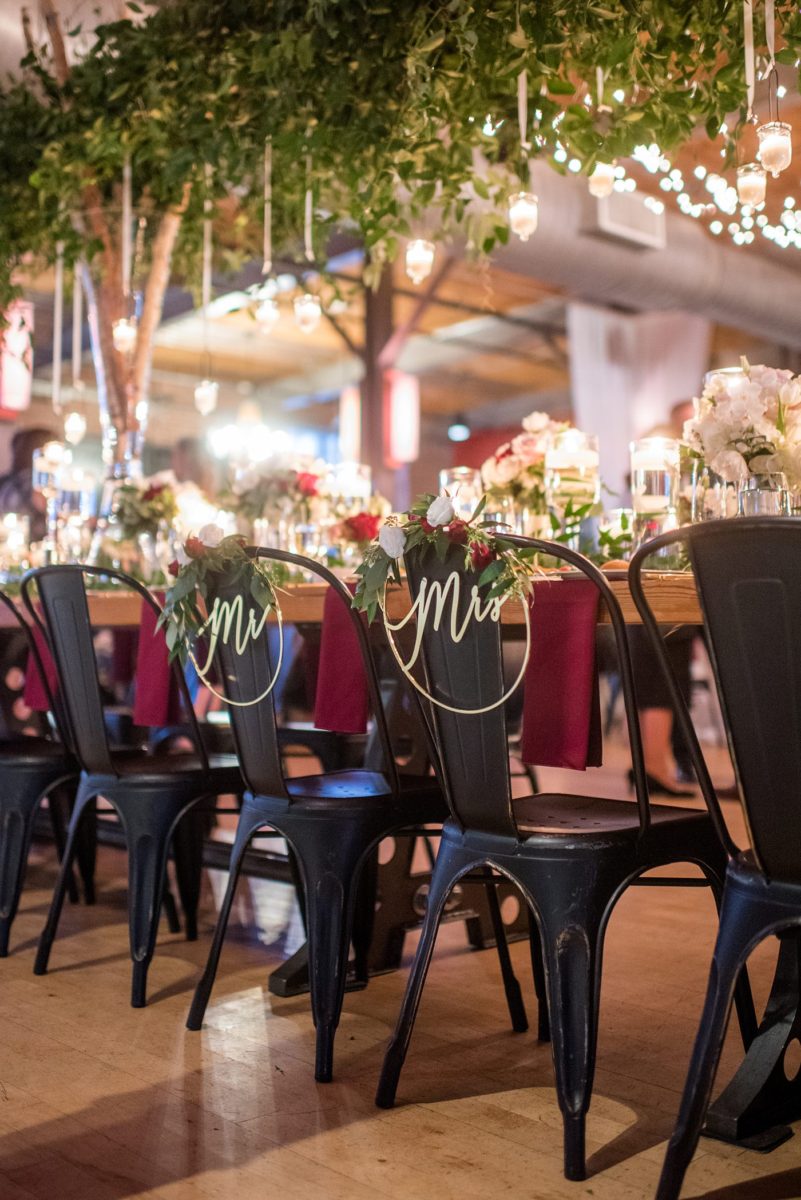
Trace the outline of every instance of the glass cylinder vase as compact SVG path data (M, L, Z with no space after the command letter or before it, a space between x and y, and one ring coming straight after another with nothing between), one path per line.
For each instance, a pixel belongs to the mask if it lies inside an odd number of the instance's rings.
M783 473L751 474L738 484L738 516L785 516L790 514L790 501L786 477Z

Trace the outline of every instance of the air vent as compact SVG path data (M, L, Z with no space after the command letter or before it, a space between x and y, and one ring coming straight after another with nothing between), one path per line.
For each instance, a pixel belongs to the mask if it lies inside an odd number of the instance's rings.
M607 238L643 248L662 249L666 247L666 229L665 212L656 212L645 205L644 197L636 193L622 192L614 192L609 196L594 201L588 196L589 204L586 217L585 231L594 235Z

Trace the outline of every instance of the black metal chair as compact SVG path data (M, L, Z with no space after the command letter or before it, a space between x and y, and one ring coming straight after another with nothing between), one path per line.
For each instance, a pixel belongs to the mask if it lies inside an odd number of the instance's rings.
M578 1180L585 1178L585 1120L591 1097L595 1061L603 937L611 910L624 889L650 869L678 862L696 863L716 894L721 891L727 856L709 813L649 804L624 618L605 576L579 553L542 540L513 539L517 543L564 560L594 584L610 615L619 661L634 774L636 803L591 796L540 794L512 800L503 716L500 623L472 620L461 642L451 639L447 614L439 631L427 622L421 637L426 690L435 699L458 708L489 711L465 713L428 705L451 815L445 826L432 879L424 925L396 1028L385 1058L376 1098L379 1107L392 1107L444 906L452 888L464 875L488 864L510 878L522 891L536 919L543 951L557 1092L564 1123L565 1176ZM441 563L434 554L411 556L406 565L412 596L419 597L424 579L442 585L464 559L460 548ZM480 573L466 573L457 621L460 629ZM753 1032L753 1010L743 1003L747 1034ZM558 587L560 583L542 581L534 587Z
M115 750L109 744L99 685L85 579L102 578L130 588L158 612L159 605L141 584L119 571L80 565L51 565L27 573L22 582L22 598L33 619L47 637L57 670L58 690L68 743L80 765L81 773L61 868L47 921L39 943L34 973L45 974L60 915L81 821L101 795L117 812L126 837L129 861L128 901L130 946L133 963L132 1006L141 1008L146 1002L147 971L153 955L165 883L168 852L172 839L176 865L176 874L188 941L196 938L202 855L203 825L200 813L188 813L202 799L241 791L242 782L235 756L209 755L201 738L182 669L174 665L195 750L190 754L153 755L142 748Z
M252 552L264 559L281 562L323 580L339 594L350 615L364 665L376 729L373 741L378 753L372 769L341 770L290 779L284 775L270 683L275 666L271 660L266 629L240 653L220 641L218 651L240 762L247 786L231 855L229 879L206 968L196 990L186 1026L200 1030L213 986L241 864L250 839L266 826L285 837L295 855L304 887L309 951L311 1004L316 1033L315 1078L322 1083L332 1079L334 1039L342 1009L349 952L352 942L356 978L366 983L368 953L372 928L372 905L357 905L357 891L372 852L382 838L441 823L447 812L439 784L432 776L399 775L393 755L376 672L364 623L351 606L351 593L325 566L286 552L261 548ZM514 1028L524 1030L527 1023L498 911L496 929L503 979ZM242 586L223 582L216 595L233 603ZM498 904L493 883L487 886L494 912ZM252 610L253 600L243 596L246 613Z
M77 761L57 738L47 736L47 724L43 717L39 734L23 735L0 740L0 957L7 957L11 926L19 905L36 817L41 801L47 797L53 834L59 854L63 855L65 840L65 820L59 797L54 794L59 786L76 782L79 771ZM46 688L46 678L34 638L12 599L0 590L0 602L13 617L14 627L21 630L28 647L29 661L37 662ZM72 899L78 900L71 871L68 880Z
M676 1200L699 1137L708 1106L734 993L750 952L769 935L801 928L801 520L793 518L743 518L701 524L659 537L638 552L630 567L631 590L671 687L675 712L693 752L693 765L709 804L714 791L677 683L673 677L643 585L642 572L652 551L680 541L688 551L708 638L708 646L751 844L749 850L738 851L720 820L720 834L730 852L717 937L704 1008L674 1133L671 1137L657 1195L659 1200ZM772 1043L740 1099L744 1107L753 1087L773 1086L773 1095L797 1114L801 1109L801 1081L784 1075L783 1054L787 1040L798 1036L797 977L788 1008L769 1006L758 1040ZM765 1114L773 1125L781 1116L780 1106Z

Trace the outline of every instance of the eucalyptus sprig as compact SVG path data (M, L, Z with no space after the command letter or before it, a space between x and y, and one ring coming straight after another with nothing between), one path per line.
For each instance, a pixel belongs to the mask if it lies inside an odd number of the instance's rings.
M288 573L283 564L271 562L247 554L245 538L234 535L216 537L223 532L215 527L206 527L199 536L189 537L180 551L181 558L170 565L176 580L167 593L163 612L157 626L164 629L170 660L179 659L183 664L187 661L192 647L205 628L212 608L214 591L223 576L227 585L238 588L253 599L261 609L271 610L277 607L275 589L287 581Z

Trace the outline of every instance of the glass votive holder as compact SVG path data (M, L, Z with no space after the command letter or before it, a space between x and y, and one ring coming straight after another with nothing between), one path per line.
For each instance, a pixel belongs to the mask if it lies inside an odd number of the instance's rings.
M752 516L790 516L790 500L786 476L782 473L751 474L738 484L738 515L745 517Z
M759 141L759 158L761 163L775 178L790 165L792 158L792 128L789 124L779 121L770 121L756 128Z
M630 444L632 507L636 514L657 515L671 511L675 512L678 504L680 443L675 439L663 437L646 437Z
M562 514L571 501L573 509L598 503L600 496L599 453L597 436L588 435L577 429L571 428L554 435L546 446L544 462L546 497L549 507Z
M738 199L741 204L754 208L764 202L766 195L766 169L761 163L751 162L738 167L736 173L736 183Z
M483 493L480 469L461 466L450 468L439 471L439 488L448 494L454 507L455 515L462 520L469 520L476 508Z

